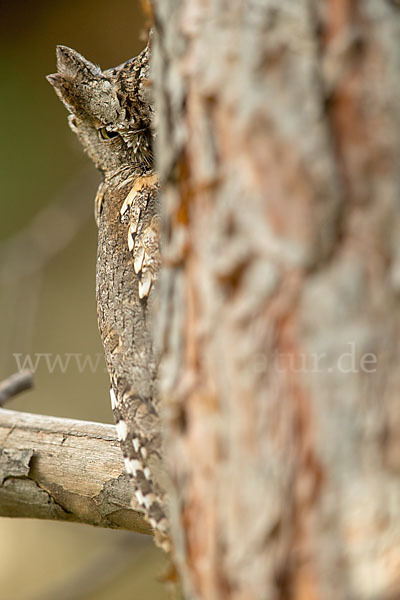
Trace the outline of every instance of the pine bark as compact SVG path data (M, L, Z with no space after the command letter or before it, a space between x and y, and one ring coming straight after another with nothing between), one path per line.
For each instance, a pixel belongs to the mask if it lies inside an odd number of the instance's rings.
M162 351L161 392L166 405L167 453L173 484L173 531L177 560L188 598L212 600L294 599L298 600L385 599L400 597L400 410L399 406L400 178L400 4L381 0L303 0L289 1L155 0L154 90L159 118L157 157L163 185L163 266L158 331Z

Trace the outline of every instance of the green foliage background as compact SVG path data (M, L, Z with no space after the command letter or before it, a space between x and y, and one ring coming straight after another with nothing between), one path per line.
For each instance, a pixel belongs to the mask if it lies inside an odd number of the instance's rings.
M94 362L102 351L97 330L95 303L95 276L96 230L92 215L93 201L99 178L67 125L67 113L44 76L55 71L55 46L59 43L70 46L104 68L114 66L136 54L144 45L143 19L139 2L124 0L47 1L43 0L0 0L0 7L0 113L2 117L0 144L1 189L0 206L0 379L18 370L14 354L30 355L49 354L52 360L58 354L64 361L66 354L90 356ZM39 598L97 599L114 598L160 599L165 597L165 589L157 580L163 560L147 538L121 532L106 531L78 525L26 520L0 519L0 587L2 600L28 600ZM64 373L57 367L50 371L43 360L39 361L35 376L35 389L10 403L9 408L81 419L111 422L107 377L102 357L95 369L85 368L81 373L73 359ZM43 249L46 258L35 268L30 266ZM56 220L51 207L56 207Z

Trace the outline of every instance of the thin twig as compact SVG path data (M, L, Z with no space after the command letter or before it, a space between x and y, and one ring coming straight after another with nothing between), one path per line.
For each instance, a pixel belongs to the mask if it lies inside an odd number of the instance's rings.
M10 376L1 382L0 383L0 407L4 406L4 405L8 400L22 392L32 388L33 386L33 376L31 370L23 370Z

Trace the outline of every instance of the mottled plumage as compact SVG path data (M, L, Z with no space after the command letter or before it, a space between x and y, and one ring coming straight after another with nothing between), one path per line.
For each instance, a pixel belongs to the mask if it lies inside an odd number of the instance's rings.
M136 497L155 531L157 541L165 548L169 547L167 532L168 526L165 514L165 475L162 463L162 446L159 413L159 402L156 385L158 362L152 343L151 316L154 306L154 295L160 263L159 250L159 215L158 180L153 168L152 141L152 110L148 89L149 52L148 47L137 57L113 69L103 71L69 48L57 46L57 73L47 77L71 114L68 120L71 127L103 176L95 201L95 215L98 226L97 283L97 300L98 320L111 382L111 402L127 470L133 477Z

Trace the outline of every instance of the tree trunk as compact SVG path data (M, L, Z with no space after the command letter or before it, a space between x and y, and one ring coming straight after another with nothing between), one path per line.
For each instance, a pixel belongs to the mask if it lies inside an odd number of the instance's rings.
M163 183L164 270L162 274L158 334L163 353L161 388L167 407L167 452L174 488L172 511L176 556L188 598L207 599L383 600L400 597L400 413L399 401L400 183L400 6L393 0L304 0L288 1L155 0L154 87L159 116L158 161Z

